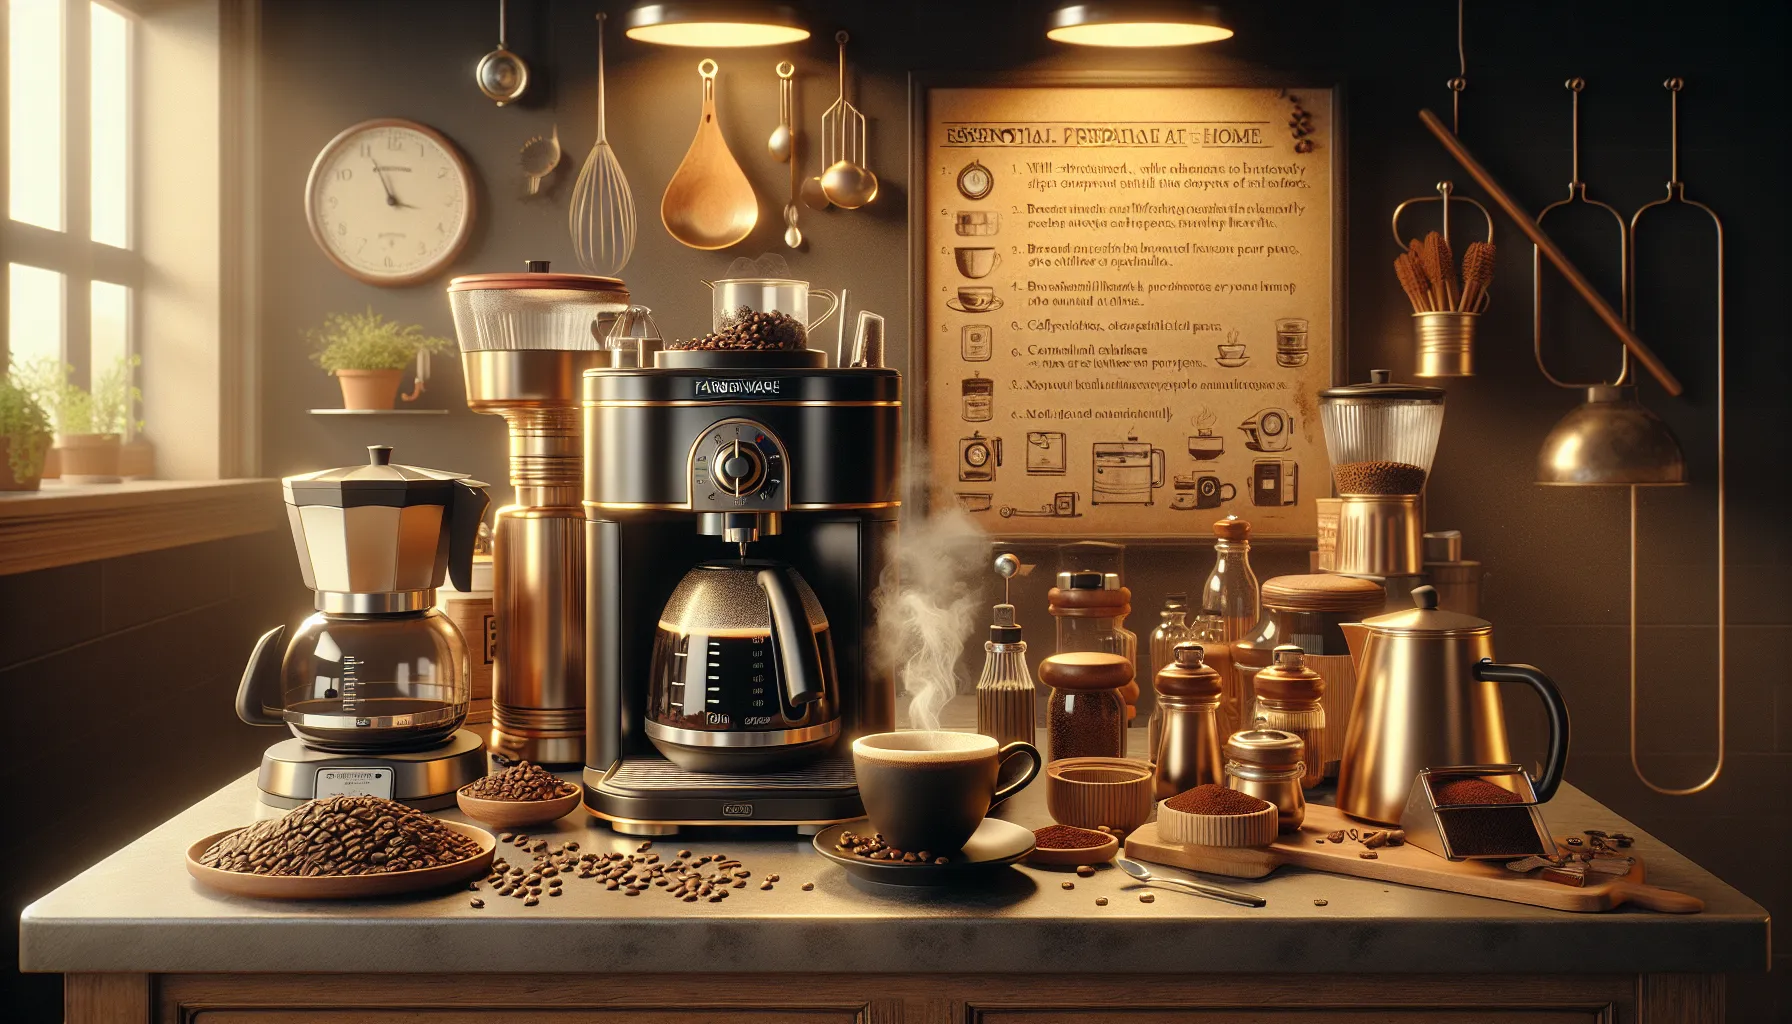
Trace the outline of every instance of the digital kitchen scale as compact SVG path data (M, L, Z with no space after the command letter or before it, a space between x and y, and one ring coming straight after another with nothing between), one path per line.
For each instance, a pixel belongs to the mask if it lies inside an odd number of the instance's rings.
M485 741L471 730L459 729L443 744L424 750L370 754L343 754L318 750L293 737L272 745L263 755L257 782L264 803L288 809L310 800L339 795L368 795L394 800L420 810L436 810L455 804L457 790L487 774Z

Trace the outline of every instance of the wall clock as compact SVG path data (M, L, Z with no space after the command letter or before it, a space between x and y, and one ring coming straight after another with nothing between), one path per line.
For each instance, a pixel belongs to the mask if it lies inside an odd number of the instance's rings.
M471 235L475 210L472 172L464 157L445 136L421 124L400 118L366 120L344 130L326 145L315 160L306 185L306 215L314 240L341 270L365 282L384 287L415 284L436 275L454 259Z

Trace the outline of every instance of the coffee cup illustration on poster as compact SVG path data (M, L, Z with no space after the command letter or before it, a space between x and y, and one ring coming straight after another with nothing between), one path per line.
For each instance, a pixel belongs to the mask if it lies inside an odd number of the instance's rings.
M1187 537L1215 513L1250 518L1255 536L1313 537L1317 498L1330 495L1330 473L1317 406L1318 392L1331 385L1341 343L1335 338L1340 230L1332 90L1325 88L1065 85L1010 76L986 85L927 84L915 141L926 168L912 240L922 256L916 315L924 426L931 451L930 500L958 504L996 535L1049 536L1070 533L1136 538Z

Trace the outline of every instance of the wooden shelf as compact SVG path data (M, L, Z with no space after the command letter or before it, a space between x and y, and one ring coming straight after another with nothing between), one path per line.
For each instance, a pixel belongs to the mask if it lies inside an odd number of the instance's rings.
M409 409L369 410L330 408L318 408L309 410L310 415L327 416L385 416L448 415L449 409Z
M129 481L117 484L77 485L48 480L36 492L0 492L0 576L279 529L285 524L278 479L239 479L214 481Z

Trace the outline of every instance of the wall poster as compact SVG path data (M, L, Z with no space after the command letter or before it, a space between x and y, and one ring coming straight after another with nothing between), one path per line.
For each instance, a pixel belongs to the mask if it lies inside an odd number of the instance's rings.
M1343 158L1334 129L1334 92L1325 88L1055 85L917 87L913 234L917 378L931 463L930 501L955 502L997 537L1189 538L1228 512L1249 519L1257 537L1312 537L1316 531L1315 498L1330 495L1330 475L1316 400L1343 361L1338 343Z

